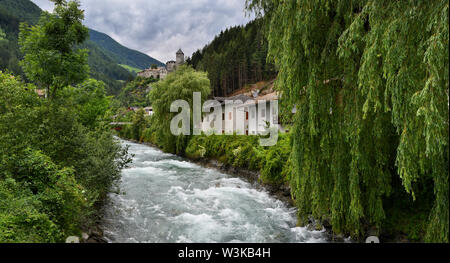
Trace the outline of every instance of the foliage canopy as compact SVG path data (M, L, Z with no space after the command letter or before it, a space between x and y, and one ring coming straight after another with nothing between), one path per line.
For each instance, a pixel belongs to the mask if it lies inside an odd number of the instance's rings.
M290 108L297 104L297 110L293 140L293 153L294 175L291 182L299 212L300 219L305 223L308 215L313 214L316 218L331 221L335 233L350 232L356 238L363 232L363 222L368 222L380 228L386 217L384 203L391 194L399 189L393 187L395 181L400 179L406 191L414 198L434 199L426 232L426 241L449 242L449 186L448 182L449 150L448 140L449 132L448 113L449 93L449 54L448 1L389 0L325 1L304 0L292 1L270 0L247 0L247 8L269 17L267 27L269 46L268 59L274 62L279 70L276 86L282 94L284 107ZM425 192L430 184L435 187L433 192Z
M193 92L200 92L202 101L206 100L210 93L210 82L205 73L196 71L191 67L185 65L177 68L177 70L169 75L164 79L154 84L152 89L149 94L149 98L152 103L154 114L152 117L152 127L158 138L158 140L167 152L178 153L183 154L184 149L189 139L188 136L175 136L171 134L170 127L171 120L178 113L170 113L170 105L177 100L184 100L188 102L191 110L191 119L192 121L193 97Z
M54 14L43 12L37 26L29 26L25 23L21 25L19 37L19 43L21 47L21 51L25 54L21 65L27 77L47 89L50 98L53 98L54 94L57 90L69 85L76 84L87 78L89 70L87 63L87 50L79 49L75 51L75 46L83 43L88 36L88 29L82 23L84 16L84 11L79 9L79 3L75 1L68 2L61 0L54 0L55 4Z

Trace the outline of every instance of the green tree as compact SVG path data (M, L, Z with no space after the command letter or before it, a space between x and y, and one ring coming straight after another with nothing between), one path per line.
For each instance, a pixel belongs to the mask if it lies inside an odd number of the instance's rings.
M199 91L203 102L210 95L210 82L205 73L196 71L188 66L184 65L177 68L176 72L169 74L165 79L154 84L154 87L149 94L150 101L152 101L153 111L155 112L152 118L152 126L156 133L158 143L166 152L181 153L187 144L188 136L175 136L171 134L170 127L171 120L177 113L170 113L170 105L177 100L184 100L188 102L191 108L191 121L192 117L193 93Z
M13 179L7 178L0 181L0 243L27 243L60 242L64 239L61 231L55 223L50 219L48 215L41 211L39 211L42 207L42 203L33 195L31 191Z
M78 45L83 43L88 36L88 29L82 23L84 16L84 11L80 10L78 1L51 0L55 3L54 14L43 12L37 26L29 26L25 23L21 24L19 38L19 43L24 54L24 58L21 64L27 77L41 86L47 89L50 98L54 97L55 92L63 87L76 84L81 82L87 78L89 70L87 63L87 50L74 48Z
M42 104L47 101L38 98L33 85L27 85L9 74L0 73L0 186L1 197L0 208L0 240L7 242L60 242L66 235L77 234L82 223L81 218L91 211L88 204L89 194L84 195L80 180L75 180L75 171L70 168L60 167L45 153L38 148L44 149L43 144L47 138L55 143L62 140L57 137L50 138L49 133L42 133L42 130L50 120L42 114L44 109L49 108Z
M151 104L147 96L151 87L152 83L159 81L152 77L148 78L136 77L135 79L127 83L125 87L121 91L118 97L123 107L143 107L147 106Z
M79 117L78 120L82 125L90 129L93 129L101 124L103 120L107 119L107 114L111 115L109 111L111 104L111 98L106 95L105 83L93 79L89 79L74 87L70 86L66 87L60 92L61 100L63 100L65 105L73 107Z
M81 23L83 12L78 9L78 2L55 1L55 16L46 13L42 16L38 25L32 27L22 26L21 39L22 49L26 54L22 64L28 77L48 89L53 100L44 100L37 97L35 85L27 84L12 75L0 73L0 241L9 242L61 242L69 235L79 235L82 228L88 228L95 218L95 209L106 197L111 188L117 185L121 169L130 161L126 150L114 138L110 128L102 120L107 113L110 104L110 98L106 97L104 83L94 80L85 80L88 70L85 50L75 50L75 45L82 43L86 37L86 29Z
M127 149L121 147L114 138L109 126L99 123L90 126L90 122L103 114L104 90L102 84L92 80L86 82L86 87L80 87L76 90L70 87L61 90L67 97L61 95L51 101L40 99L35 92L36 86L24 83L19 79L9 74L0 73L0 242L61 242L69 235L79 235L82 227L88 227L94 221L96 213L95 206L103 201L107 194L118 183L121 169L130 161L127 154ZM76 102L85 105L77 108ZM86 121L86 126L79 123Z
M145 112L143 109L139 109L133 116L132 124L133 130L133 136L135 140L140 141L141 141L141 137L143 132L147 125L147 122L145 116Z
M297 1L263 0L248 0L247 9L266 15L269 48L268 59L274 62L279 69L276 87L282 94L282 106L289 110L296 104L297 110L293 132L293 173L291 185L302 223L307 223L307 218L311 213L315 218L330 221L336 233L349 232L358 238L369 225L380 229L385 221L390 219L385 210L387 204L405 202L409 198L430 203L433 208L430 212L425 240L436 242L449 242L449 198L448 169L449 161L448 140L449 132L448 115L449 77L448 58L449 54L448 1L417 1L413 0L393 1L384 0L332 1L301 0ZM389 196L407 191L412 196L394 200ZM397 180L403 184L403 189L397 186Z

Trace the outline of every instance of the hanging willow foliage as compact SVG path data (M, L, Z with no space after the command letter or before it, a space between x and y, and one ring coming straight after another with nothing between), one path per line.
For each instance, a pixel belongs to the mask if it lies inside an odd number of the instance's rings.
M355 237L361 236L365 224L380 227L386 216L382 203L392 192L392 180L400 177L405 190L416 199L421 183L431 179L434 183L434 205L431 211L426 240L436 242L449 242L449 230L448 137L449 69L448 16L449 2L444 0L425 1L417 0L247 0L247 9L268 16L267 35L269 43L268 59L274 61L279 70L276 86L282 94L282 106L289 108L297 106L293 136L293 161L295 168L291 186L299 211L300 222L306 223L309 215L331 222L334 233L350 233Z

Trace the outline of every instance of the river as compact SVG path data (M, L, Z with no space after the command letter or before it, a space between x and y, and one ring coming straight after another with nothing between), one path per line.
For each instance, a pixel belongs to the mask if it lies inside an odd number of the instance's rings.
M158 149L140 144L122 141L121 144L128 144L130 153L135 155L131 167L123 170L120 186L121 194L110 194L108 202L105 206L105 213L102 227L107 241L114 243L160 243L247 242L251 243L304 242L327 242L326 233L322 231L311 231L306 228L296 227L296 211L268 194L263 189L241 179L187 161L175 155L164 153Z

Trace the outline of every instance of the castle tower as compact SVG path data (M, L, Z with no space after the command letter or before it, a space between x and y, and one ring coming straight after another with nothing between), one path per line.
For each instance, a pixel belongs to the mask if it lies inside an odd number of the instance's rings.
M176 66L178 66L184 64L185 60L184 62L184 54L182 50L180 49L179 49L176 54Z

